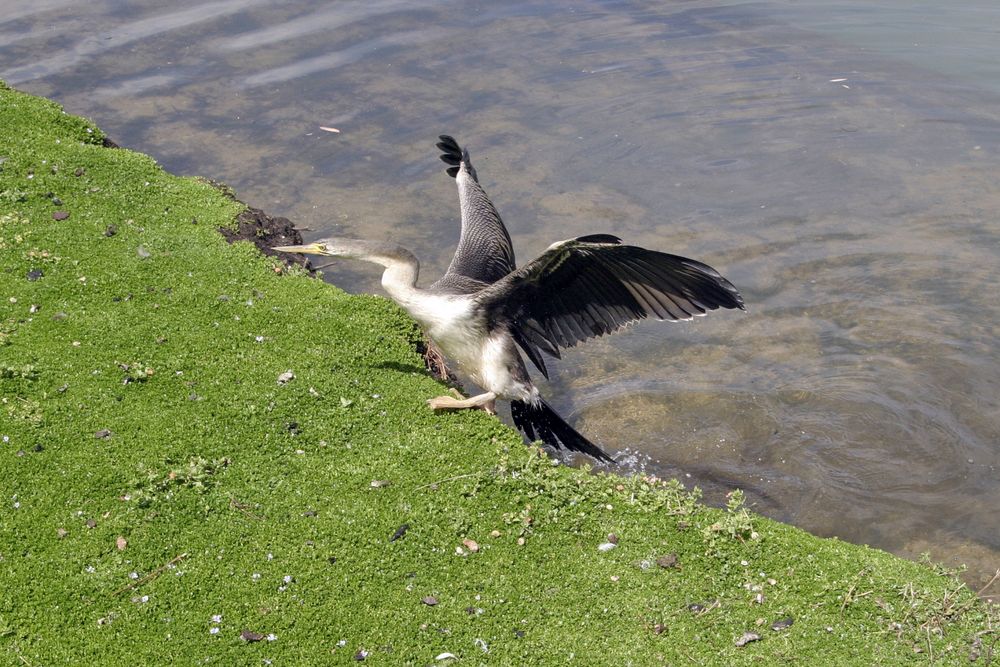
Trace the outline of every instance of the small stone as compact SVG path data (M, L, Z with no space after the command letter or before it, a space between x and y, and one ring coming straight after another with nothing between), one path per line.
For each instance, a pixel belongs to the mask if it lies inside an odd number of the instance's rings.
M74 176L79 177L85 174L86 170L82 167L78 167L74 172Z
M112 432L108 429L101 429L95 433L95 438L100 439L106 439L112 437Z
M88 519L86 523L87 528L92 529L96 527L97 526L97 522L93 519Z
M617 545L619 541L619 539L617 535L613 533L612 533L607 536L607 542L613 544Z
M264 634L255 632L248 630L243 630L240 634L240 638L249 643L258 642L264 639Z
M370 653L367 650L361 649L352 657L356 661L364 661Z
M294 371L288 370L281 374L277 378L277 384L282 385L286 384L295 378Z
M786 629L792 626L795 620L791 617L787 617L782 619L777 620L771 625L771 629L777 631Z
M71 216L68 212L60 210L53 212L52 216L53 220L60 221L67 219Z
M522 546L524 545L526 541L524 537L519 537L517 540L517 544L518 546Z
M597 549L601 552L607 552L612 550L618 547L616 543L609 542L605 542L598 545Z
M498 530L495 530L491 531L490 536L493 538L498 538L501 536L501 532Z
M678 558L676 553L671 553L657 558L656 562L659 567L665 569L677 567Z
M421 601L428 606L437 606L438 602L437 598L433 596L425 596Z
M665 625L661 623L658 623L653 626L653 630L654 634L659 635L663 633L666 629Z
M616 575L612 575L610 578L611 581L616 583L617 582L620 580L620 576Z
M754 602L757 604L763 604L765 600L765 596L761 593L757 593L754 598Z
M27 280L33 282L38 280L44 276L44 272L40 269L35 268L28 271L26 276Z
M58 538L61 539L65 538L68 534L67 530L63 528L58 528L56 532Z
M116 539L116 548L120 551L124 551L127 547L128 543L126 539L122 536L118 536Z
M54 196L51 200L52 204L56 206L61 206L63 205L63 201L58 197Z
M479 550L479 546L477 542L471 539L466 538L463 541L464 546L472 553L477 553Z
M409 528L409 523L405 523L399 527L389 539L390 542L394 542L404 536Z
M143 246L137 246L136 252L139 257L143 259L147 259L151 257L151 253Z
M745 633L734 642L737 647L742 647L751 642L757 641L761 639L760 635L750 632Z
M374 480L369 484L373 488L381 488L386 487L391 485L391 481L387 480Z

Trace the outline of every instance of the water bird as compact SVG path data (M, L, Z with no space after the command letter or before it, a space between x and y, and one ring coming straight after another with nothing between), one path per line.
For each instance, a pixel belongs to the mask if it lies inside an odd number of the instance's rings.
M417 321L430 340L485 392L465 399L445 395L427 400L433 410L480 408L494 414L496 399L510 400L513 423L531 440L537 439L554 448L584 453L599 461L613 462L612 457L573 428L544 401L532 381L520 351L548 378L543 353L559 359L561 350L589 339L613 333L648 316L663 321L687 320L719 308L746 310L738 290L714 268L692 259L625 244L617 237L603 232L556 242L538 257L517 269L510 237L497 210L481 186L467 150L446 134L436 145L458 190L461 215L461 230L457 248L445 274L427 288L417 288L419 261L410 251L395 244L333 237L307 244L275 247L278 251L365 260L385 267L380 283L390 297Z

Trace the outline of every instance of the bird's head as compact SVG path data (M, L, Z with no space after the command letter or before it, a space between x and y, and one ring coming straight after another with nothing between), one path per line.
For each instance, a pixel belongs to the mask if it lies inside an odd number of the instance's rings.
M335 257L353 257L364 258L365 253L364 242L350 239L328 238L302 245L276 246L272 249L281 252L308 254Z
M391 243L375 242L363 240L337 237L331 237L307 244L287 246L275 246L274 250L282 252L318 255L330 257L346 257L375 263L386 267L412 265L414 273L419 265L416 258L407 250Z

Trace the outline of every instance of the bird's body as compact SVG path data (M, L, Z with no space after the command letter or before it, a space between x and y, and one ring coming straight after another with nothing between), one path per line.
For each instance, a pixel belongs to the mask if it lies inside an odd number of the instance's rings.
M557 242L536 259L517 270L510 238L495 207L482 189L468 155L451 137L443 136L438 146L458 187L463 225L457 251L445 275L425 290L416 286L420 265L413 254L399 246L333 237L307 245L280 247L276 250L365 259L385 266L381 284L388 294L418 322L432 342L485 392L462 401L445 395L428 401L435 410L481 407L491 411L497 398L511 401L512 419L529 438L537 437L550 446L583 452L601 460L612 461L609 456L566 423L541 398L527 370L519 348L547 378L542 352L557 358L560 350L596 336L610 334L646 316L666 320L688 319L719 307L743 309L742 299L734 286L710 267L689 259L623 244L615 236L600 234Z

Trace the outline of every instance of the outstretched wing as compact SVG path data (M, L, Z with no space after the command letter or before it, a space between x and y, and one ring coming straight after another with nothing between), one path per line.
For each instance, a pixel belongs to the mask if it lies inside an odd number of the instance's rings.
M710 266L687 258L623 244L616 236L601 234L581 237L557 243L536 259L481 291L476 298L492 317L509 321L516 339L544 374L544 365L538 364L535 347L559 358L559 347L567 348L591 338L613 333L634 322L649 317L672 321L689 319L720 307L744 309L742 298L734 286Z
M462 276L484 283L493 283L515 269L515 259L510 238L498 212L478 182L477 174L470 161L468 151L461 148L454 138L443 134L437 146L443 153L440 159L450 165L446 172L457 180L461 214L461 233L457 249L443 281L450 275Z

